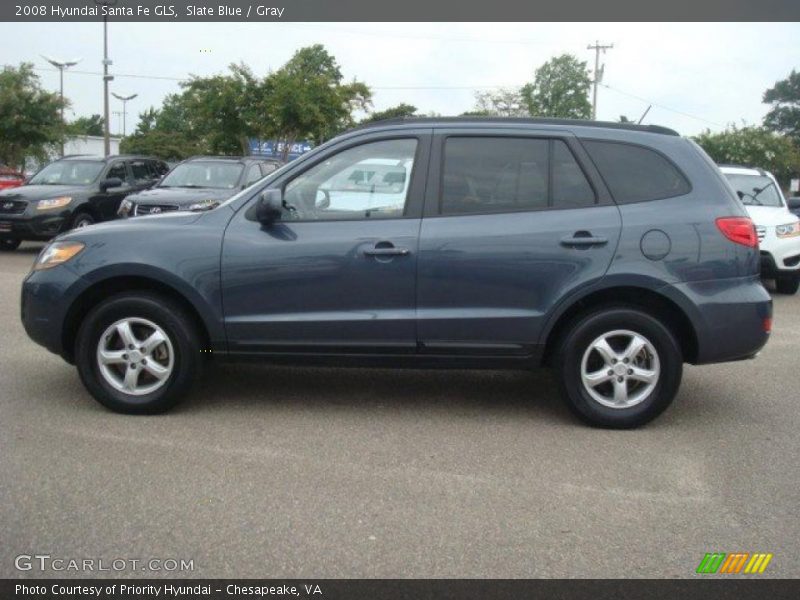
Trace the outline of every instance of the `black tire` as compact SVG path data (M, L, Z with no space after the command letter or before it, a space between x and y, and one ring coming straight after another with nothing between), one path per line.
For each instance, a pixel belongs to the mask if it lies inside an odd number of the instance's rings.
M796 293L800 287L800 276L792 274L792 275L780 276L776 277L776 289L778 293L792 295Z
M97 401L114 411L127 414L154 414L163 412L173 407L189 390L196 379L202 362L200 337L192 320L181 306L161 295L144 291L119 294L108 299L92 309L82 323L78 333L75 352L76 365L82 381L87 389ZM143 395L134 395L122 392L111 385L101 373L97 352L101 337L108 327L120 320L130 318L148 320L161 328L168 338L174 352L173 370L159 389Z
M70 224L70 229L76 229L90 225L94 224L95 220L93 216L87 212L83 211L79 211L74 214Z
M0 251L9 252L16 250L21 244L21 240L17 239L10 239L0 239Z
M657 319L639 309L631 307L605 307L586 314L576 319L563 335L558 351L556 363L561 394L568 406L579 418L594 426L619 429L635 428L652 420L664 411L675 397L682 377L682 352L670 329ZM584 355L597 338L617 330L626 330L644 337L655 351L661 372L649 394L642 392L643 398L638 404L622 408L610 407L602 404L590 394L582 380L581 372ZM636 381L625 379L625 387L645 385ZM600 356L589 354L590 359L597 360ZM615 386L613 381L602 385ZM645 351L644 357L650 356L649 351ZM597 393L602 389L594 388ZM586 370L594 372L594 368ZM601 366L601 371L607 367Z

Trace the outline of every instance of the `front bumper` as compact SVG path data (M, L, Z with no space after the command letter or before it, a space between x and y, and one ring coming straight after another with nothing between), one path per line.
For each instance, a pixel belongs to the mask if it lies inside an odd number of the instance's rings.
M0 238L39 241L46 241L54 237L68 228L69 218L69 210L29 214L8 214L0 213Z
M30 272L22 284L20 314L25 331L34 342L61 356L71 362L72 348L63 348L63 337L68 316L67 312L81 292L89 287L88 282L78 276L65 264L50 269Z
M761 269L763 277L770 278L780 274L787 274L796 273L800 276L800 236L783 238L776 237L775 227L761 227L759 233L759 242L761 258Z

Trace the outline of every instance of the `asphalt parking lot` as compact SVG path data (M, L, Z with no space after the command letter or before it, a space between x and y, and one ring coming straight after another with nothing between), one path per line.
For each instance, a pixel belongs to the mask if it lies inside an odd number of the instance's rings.
M19 320L19 286L41 245L26 244L17 252L0 258L0 577L78 575L74 573L21 573L14 568L14 556L35 553L67 558L192 559L195 569L175 576L212 577L691 577L706 551L771 552L775 555L764 576L795 577L800 573L800 410L800 297L775 296L775 333L756 361L686 368L679 397L665 415L641 430L622 432L591 429L576 422L560 403L549 373L340 370L215 364L189 400L167 416L129 417L109 413L85 392L74 369L27 338ZM170 574L126 570L95 575L161 576Z

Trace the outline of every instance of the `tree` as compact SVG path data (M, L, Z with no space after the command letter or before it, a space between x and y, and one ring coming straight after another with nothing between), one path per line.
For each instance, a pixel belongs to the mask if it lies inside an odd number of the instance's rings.
M503 88L496 91L480 91L475 93L476 103L475 108L467 114L465 113L466 116L488 116L511 117L521 117L529 115L520 90Z
M800 153L789 137L775 133L764 127L751 126L739 128L733 126L729 129L719 133L711 133L708 129L694 139L709 155L716 162L749 165L763 168L772 172L784 186L790 178L800 173Z
M534 81L524 86L521 91L522 102L532 116L563 118L578 118L587 119L591 117L591 107L589 96L591 81L586 63L569 54L564 54L546 62L535 71Z
M799 147L800 145L800 73L793 69L787 78L778 82L771 88L765 91L763 97L763 102L771 105L771 109L764 118L764 125L771 130L790 136Z
M197 140L190 139L182 132L170 132L154 129L144 133L137 132L122 139L120 143L120 152L127 154L140 154L159 157L164 160L173 161L182 160L190 156L204 154L210 154L210 151Z
M346 84L342 83L343 76L335 58L319 43L297 51L285 65L264 79L262 89L260 111L270 121L272 134L283 143L285 158L292 144L299 140L309 138L316 142L322 142L354 124L353 114L354 110L366 110L371 104L371 92L365 84L354 80Z
M90 136L102 136L104 133L104 118L98 114L94 114L89 117L80 117L65 126L69 135Z
M360 122L362 123L370 123L388 119L407 117L415 116L417 109L415 106L404 103L380 111L376 111L371 113Z
M24 170L26 158L34 158L40 161L46 160L49 152L64 140L65 129L60 113L63 103L58 94L47 92L41 88L39 78L33 71L33 64L23 62L19 67L5 66L0 72L0 133L0 162L20 170Z

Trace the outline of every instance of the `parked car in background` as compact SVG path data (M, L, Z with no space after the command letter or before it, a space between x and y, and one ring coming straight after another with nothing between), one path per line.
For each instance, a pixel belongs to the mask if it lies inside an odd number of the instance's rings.
M720 169L737 194L755 224L759 241L761 261L761 273L764 278L775 280L778 293L795 294L800 286L800 218L789 210L779 185L772 174L762 169L735 165L721 165Z
M168 169L162 160L140 156L113 156L105 158L77 155L57 160L42 168L24 185L0 192L0 249L8 251L16 249L23 240L48 240L65 231L116 218L119 204L126 195L152 186Z
M282 163L276 160L251 157L224 157L198 156L186 160L176 165L154 188L130 196L120 205L119 216L128 217L148 215L183 210L206 210L212 208L278 168Z
M0 190L7 189L19 186L23 184L25 180L25 175L8 167L0 166Z
M799 217L800 217L800 196L795 196L787 199L787 205L790 211L791 212Z
M29 337L76 365L85 387L103 405L126 414L167 411L189 390L206 357L353 366L499 368L555 367L563 399L579 417L594 425L622 428L639 426L663 412L678 392L684 363L703 364L751 358L768 342L773 305L759 278L758 242L752 220L713 162L698 145L668 129L653 126L542 119L439 119L383 121L348 132L309 152L211 210L122 220L67 233L43 250L23 285L21 317ZM380 175L380 186L361 185Z

